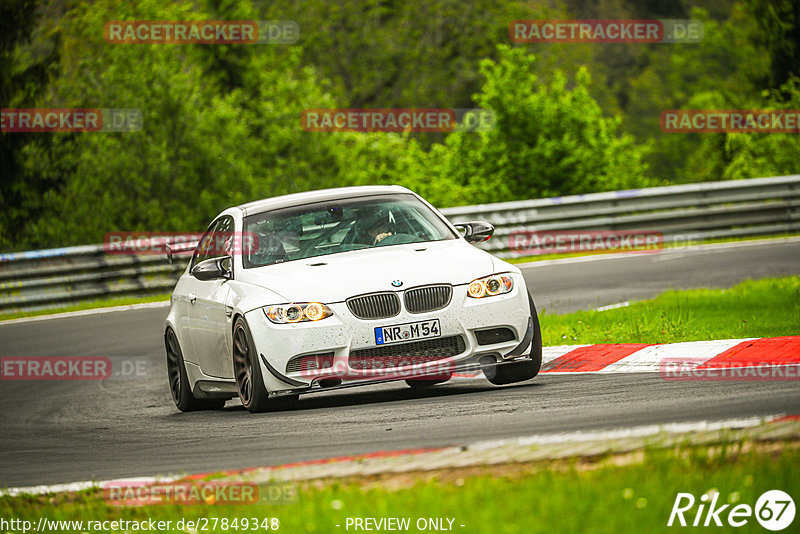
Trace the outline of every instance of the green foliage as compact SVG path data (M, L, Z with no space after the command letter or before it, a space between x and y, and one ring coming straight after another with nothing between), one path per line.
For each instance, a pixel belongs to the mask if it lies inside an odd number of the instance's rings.
M195 12L188 3L172 4L148 0L133 4L117 0L103 0L90 6L82 5L70 11L62 20L63 32L71 37L64 43L62 64L63 78L46 105L85 107L86 102L103 102L103 107L138 108L144 111L144 128L141 132L57 135L50 152L27 150L28 165L37 172L56 172L66 176L66 186L47 197L49 211L32 226L39 244L101 241L104 232L115 230L196 230L204 227L212 216L229 205L263 197L327 185L314 169L324 166L325 151L315 150L307 132L298 131L300 110L327 102L323 89L311 68L301 66L297 52L276 63L269 50L241 47L236 57L241 67L229 64L223 75L203 45L107 45L102 39L103 23L114 18L174 19L213 18L212 13ZM229 89L219 78L237 78L239 86ZM253 14L238 10L231 18L254 18Z
M418 107L422 108L441 107L469 108L471 95L480 88L482 80L476 66L480 58L496 56L496 44L508 41L508 24L510 20L548 16L551 12L522 0L470 0L433 0L417 1L395 0L367 0L344 2L331 2L327 0L256 2L264 5L260 14L266 19L290 19L298 21L303 35L303 61L317 66L324 77L331 80L344 100L352 107Z
M4 0L0 5L0 107L14 108L32 106L45 90L58 56L55 46L43 42L42 34L47 30L37 26L37 12L38 2L34 0ZM21 222L38 215L42 209L41 198L45 191L58 185L47 178L32 180L27 174L21 161L20 152L27 146L48 144L46 136L25 136L0 133L0 249L5 249L20 243L19 227Z
M7 0L0 9L0 106L138 108L144 112L144 130L131 133L0 134L0 251L98 242L106 232L119 230L198 231L222 208L249 200L309 189L362 184L401 184L419 192L438 207L643 187L660 183L739 178L799 172L796 134L663 134L657 121L661 110L676 108L798 108L797 81L771 86L767 81L786 74L798 47L786 1L769 8L760 0L697 1L705 9L635 0L604 0L598 3L532 4L522 0L478 0L303 2L252 0L71 0ZM705 39L697 44L540 44L507 46L509 22L516 19L575 18L682 18L688 16L705 21ZM440 134L330 133L303 131L298 117L304 108L399 107L488 108L496 113L497 127L489 132ZM108 44L102 36L105 22L117 20L296 20L302 32L297 46Z
M738 179L762 176L780 176L798 172L798 155L800 155L800 143L797 133L764 133L756 134L730 133L725 135L725 152L730 160L723 174L728 179ZM762 109L781 110L800 110L800 78L792 78L776 90L765 91Z
M557 70L549 84L541 83L534 73L535 57L523 49L500 46L500 61L484 60L481 64L481 73L487 78L482 91L475 96L476 106L495 111L497 126L486 133L456 133L448 137L446 144L449 154L440 159L442 150L431 150L431 159L443 162L438 169L440 176L453 176L458 183L470 186L477 202L487 202L640 187L648 185L647 170L641 161L648 148L635 145L632 137L619 134L620 117L605 117L600 107L589 93L590 75L584 68L578 71L573 88L568 88L566 78Z
M722 179L726 163L720 134L663 133L658 118L663 109L744 109L754 94L752 80L763 76L766 71L766 55L754 45L749 37L756 31L753 19L737 5L727 20L722 21L711 19L706 11L697 8L690 13L691 18L701 20L704 26L704 39L696 44L651 44L644 58L648 66L629 79L628 102L625 121L630 131L640 139L653 139L656 148L646 159L659 177L670 182L689 182Z
M764 77L767 88L777 88L783 85L793 77L800 76L800 7L795 0L746 0L745 5L748 13L758 25L759 30L754 36L754 40L766 49L769 55L769 75Z

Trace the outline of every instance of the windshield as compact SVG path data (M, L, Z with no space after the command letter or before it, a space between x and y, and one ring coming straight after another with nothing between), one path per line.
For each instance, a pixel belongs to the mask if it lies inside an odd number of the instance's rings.
M411 194L392 194L323 202L265 212L249 216L244 219L244 231L254 233L258 238L257 246L243 257L244 268L248 268L348 251L401 244L427 242L458 238L456 234L426 205Z

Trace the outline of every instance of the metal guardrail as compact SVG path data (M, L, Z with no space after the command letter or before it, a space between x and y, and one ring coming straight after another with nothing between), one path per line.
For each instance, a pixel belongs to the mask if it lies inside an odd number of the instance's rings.
M623 230L646 230L662 232L665 242L765 235L800 232L800 175L779 177L691 184L451 208L441 210L453 223L484 219L496 226L494 238L477 245L500 257L516 257L526 253L509 248L512 233L524 231ZM185 256L170 265L164 255L108 255L101 244L26 252L0 254L0 313L45 309L113 296L135 295L139 296L170 292L188 260Z
M189 259L181 258L173 264L168 263L165 255L108 255L102 245L84 246L5 254L0 254L0 313L9 313L47 309L115 296L143 296L170 292Z
M498 256L506 258L527 255L509 248L511 233L524 231L619 230L649 230L661 232L665 242L779 234L800 231L800 174L781 177L700 183L510 202L442 209L442 213L454 223L478 219L492 223L497 228L492 239L478 245Z

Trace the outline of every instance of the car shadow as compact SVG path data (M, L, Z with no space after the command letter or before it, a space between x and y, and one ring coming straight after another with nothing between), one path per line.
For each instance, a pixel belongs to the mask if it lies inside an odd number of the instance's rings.
M283 402L278 403L266 413L302 411L375 404L440 398L462 395L474 395L492 393L499 393L512 389L525 389L541 387L543 385L534 380L503 386L496 386L486 383L467 384L460 383L436 385L425 389L414 389L406 386L401 382L394 384L380 385L382 389L365 391L355 388L348 390L334 390L306 395L301 395L299 401L291 403ZM236 400L230 402L222 409L226 412L246 411L241 404L230 404Z

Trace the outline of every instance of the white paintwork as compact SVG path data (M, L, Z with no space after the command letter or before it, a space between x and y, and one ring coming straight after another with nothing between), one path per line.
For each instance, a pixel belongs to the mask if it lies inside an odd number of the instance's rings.
M461 334L466 341L467 349L457 357L414 367L414 372L421 373L430 368L471 358L478 352L491 352L505 355L517 346L525 335L530 315L527 290L519 268L496 258L459 238L440 241L394 245L331 254L244 270L241 254L233 254L233 280L199 281L185 271L177 283L166 325L175 331L182 349L191 386L198 380L233 380L232 351L232 332L234 319L239 315L246 319L257 353L263 354L276 371L302 383L299 387L277 377L260 362L262 375L268 392L299 390L311 383L311 378L286 373L286 362L295 355L333 351L336 359L335 370L346 367L350 350L375 347L374 328L434 318L441 320L441 336ZM449 282L454 286L452 302L444 309L428 313L411 314L404 309L395 317L374 321L361 320L352 315L344 302L349 297L381 291L403 291L416 286ZM217 218L226 215L233 217L236 231L241 231L245 216L269 210L329 200L345 200L359 196L382 194L413 193L399 186L371 186L304 193L260 201L225 210ZM282 325L270 323L262 310L269 305L313 301L325 303L335 314L321 321ZM499 272L510 273L516 282L509 294L480 299L466 297L467 286L472 280ZM506 325L517 334L514 340L478 348L473 329ZM349 376L363 378L387 377L377 372L348 370ZM456 233L455 228L429 204L417 196ZM400 367L394 369L397 379L408 369ZM393 280L403 280L402 288L391 286Z

